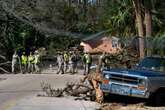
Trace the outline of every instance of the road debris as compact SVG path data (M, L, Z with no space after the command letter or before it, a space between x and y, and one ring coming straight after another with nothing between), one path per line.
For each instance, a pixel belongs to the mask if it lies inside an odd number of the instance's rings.
M82 78L77 82L71 82L67 83L65 88L61 89L57 88L59 89L54 89L50 84L43 82L41 82L41 87L45 94L43 95L38 95L40 96L57 97L61 97L66 95L78 97L84 97L82 98L86 100L88 99L92 100L96 100L96 102L101 103L104 101L103 93L100 88L99 85L99 84L102 80L102 74L101 74L99 69L101 68L97 66L96 71L91 71L90 74L87 75Z

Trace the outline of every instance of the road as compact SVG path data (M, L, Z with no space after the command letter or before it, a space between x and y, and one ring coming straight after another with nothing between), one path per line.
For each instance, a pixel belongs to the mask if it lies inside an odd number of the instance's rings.
M21 99L27 96L33 95L38 93L42 91L40 85L41 82L43 81L47 82L51 84L56 88L63 88L67 82L78 80L81 76L82 75L72 75L64 74L66 75L48 74L12 74L2 74L1 73L0 78L5 78L5 80L0 80L0 110L9 110Z
M37 97L38 93L42 92L40 85L41 82L44 81L51 84L55 88L63 88L67 82L73 82L80 79L83 75L68 75L70 74L59 75L51 73L52 74L15 74L17 75L11 74L0 74L0 110L63 110L67 108L67 110L95 110L96 107L97 109L97 104L93 102L85 101L75 101L72 96L72 98L68 98L62 97L64 98L46 97ZM128 99L124 99L120 101L113 101L118 102L120 104L114 107L117 107L116 109L114 108L114 110L131 110L135 109L144 110L150 109L151 110L165 110L165 107L141 107L139 104L143 103L141 101L136 103L131 103L126 106L121 106L120 103L124 103L128 101L122 101ZM112 96L111 98L111 102L113 102ZM132 101L132 100L133 99L129 100Z

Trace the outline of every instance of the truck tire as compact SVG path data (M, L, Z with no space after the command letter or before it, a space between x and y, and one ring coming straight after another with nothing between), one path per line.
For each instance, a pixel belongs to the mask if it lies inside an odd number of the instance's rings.
M155 94L154 99L154 106L164 106L165 104L165 92L159 92Z
M165 92L164 92L161 91L157 92L151 95L146 104L149 106L156 106L154 107L164 106L165 104Z

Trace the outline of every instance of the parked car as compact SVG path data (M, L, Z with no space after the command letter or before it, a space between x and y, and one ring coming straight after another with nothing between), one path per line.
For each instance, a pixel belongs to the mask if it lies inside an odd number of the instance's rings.
M161 104L165 99L165 58L159 57L147 57L140 61L140 62L136 68L132 69L104 69L103 72L104 79L101 85L102 86L100 86L104 93L108 93L127 96L133 97L146 98L146 99L151 98L153 102L157 105Z

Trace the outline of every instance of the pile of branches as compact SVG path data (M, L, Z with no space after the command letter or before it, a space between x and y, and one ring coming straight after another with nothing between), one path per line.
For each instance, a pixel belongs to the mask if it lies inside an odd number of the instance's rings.
M99 72L100 68L100 64L96 69L95 71L91 71L88 75L85 76L77 82L76 83L70 82L72 83L67 83L65 88L61 89L56 89L52 88L52 86L50 84L43 82L41 84L42 89L44 92L45 93L44 96L55 97L61 97L67 95L72 96L79 97L85 100L89 100L88 99L92 100L96 100L96 102L101 103L102 103L104 99L103 94L103 93L100 88L98 84L102 82L103 77L100 71Z
M4 55L0 55L0 73L10 73L11 61L8 61L6 57Z
M70 82L67 83L65 88L59 89L59 88L57 89L53 88L50 84L45 82L41 82L41 87L43 91L46 94L40 95L39 96L57 97L69 96L80 97L85 100L94 100L95 94L94 88L93 88L91 84L90 85L86 78L82 79L81 79L80 82L76 83L71 82L69 83Z

